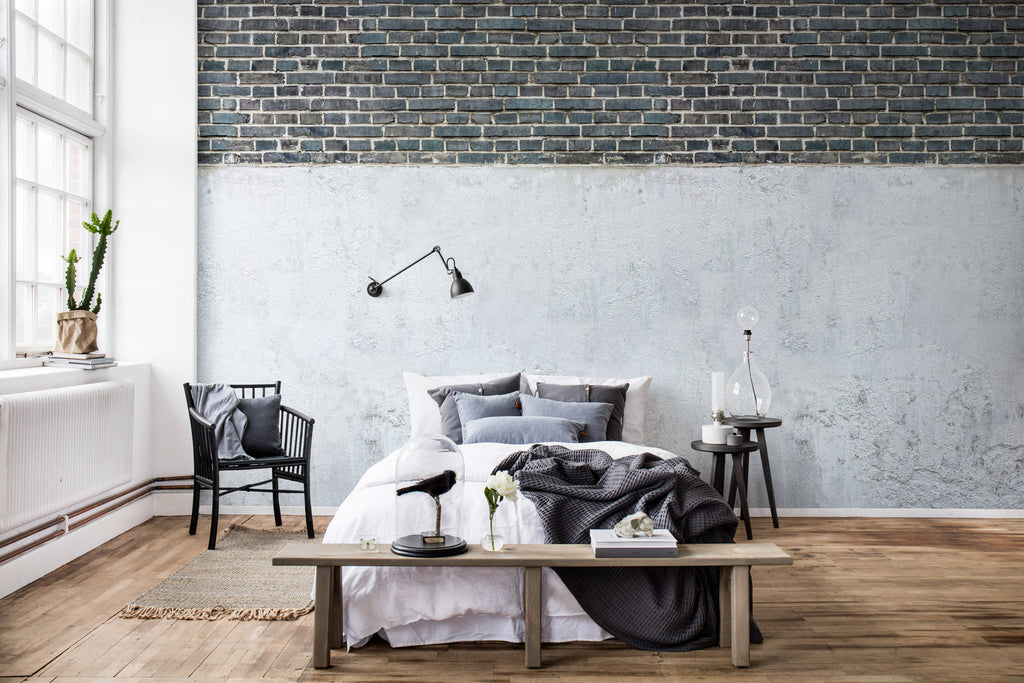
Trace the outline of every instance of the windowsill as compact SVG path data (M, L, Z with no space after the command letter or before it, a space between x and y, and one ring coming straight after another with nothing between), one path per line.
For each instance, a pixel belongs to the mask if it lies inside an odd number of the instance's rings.
M149 363L118 361L118 365L112 368L91 369L46 367L38 364L30 367L14 368L0 370L0 394L17 393L85 384L112 379L133 379L149 373Z

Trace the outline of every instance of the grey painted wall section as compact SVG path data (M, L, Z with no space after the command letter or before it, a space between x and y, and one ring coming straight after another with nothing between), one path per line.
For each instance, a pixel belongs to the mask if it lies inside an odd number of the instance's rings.
M367 466L408 438L408 409L400 373L447 374L521 370L654 377L647 417L648 442L681 453L706 474L711 460L688 449L709 409L711 370L733 371L744 343L734 313L748 303L762 313L754 338L755 357L774 387L773 413L786 423L769 435L780 507L863 508L1019 508L1024 506L1024 274L1024 170L1017 168L618 168L362 167L217 167L199 171L199 380L207 381L283 380L285 402L316 416L314 505L339 504ZM456 261L478 293L459 301L448 300L449 278L434 258L388 284L381 299L366 296L367 276L385 278L437 244ZM753 506L767 505L759 482L752 493Z

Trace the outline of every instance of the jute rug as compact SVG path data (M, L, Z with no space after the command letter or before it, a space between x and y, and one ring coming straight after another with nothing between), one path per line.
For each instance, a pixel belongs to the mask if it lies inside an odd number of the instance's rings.
M122 609L118 616L123 618L201 620L293 620L312 611L313 573L309 567L276 567L271 564L272 557L287 544L296 542L319 544L323 539L308 539L305 532L286 532L274 530L259 530L233 525L218 542L215 550L204 550L180 569Z

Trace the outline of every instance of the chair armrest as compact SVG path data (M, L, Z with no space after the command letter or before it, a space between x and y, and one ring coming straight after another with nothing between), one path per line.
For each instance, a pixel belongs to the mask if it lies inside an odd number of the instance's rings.
M311 425L315 423L314 419L297 410L282 404L280 407L280 410L295 416L301 420Z
M279 422L281 435L281 445L287 456L294 457L309 458L311 447L314 419L292 408L281 405L279 413L280 418Z

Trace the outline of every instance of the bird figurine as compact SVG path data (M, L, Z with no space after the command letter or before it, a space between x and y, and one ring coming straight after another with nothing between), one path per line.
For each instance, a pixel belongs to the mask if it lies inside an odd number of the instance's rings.
M403 495L412 492L423 492L435 498L439 497L452 489L456 480L456 473L452 470L445 470L440 474L429 477L413 485L401 488L396 491L396 495Z
M396 495L400 496L412 492L423 492L433 497L435 504L435 529L433 534L425 531L422 535L423 543L437 543L442 544L446 542L445 536L441 531L441 511L440 496L448 492L454 487L456 480L456 473L452 470L446 470L441 473L424 479L417 483L396 490Z

